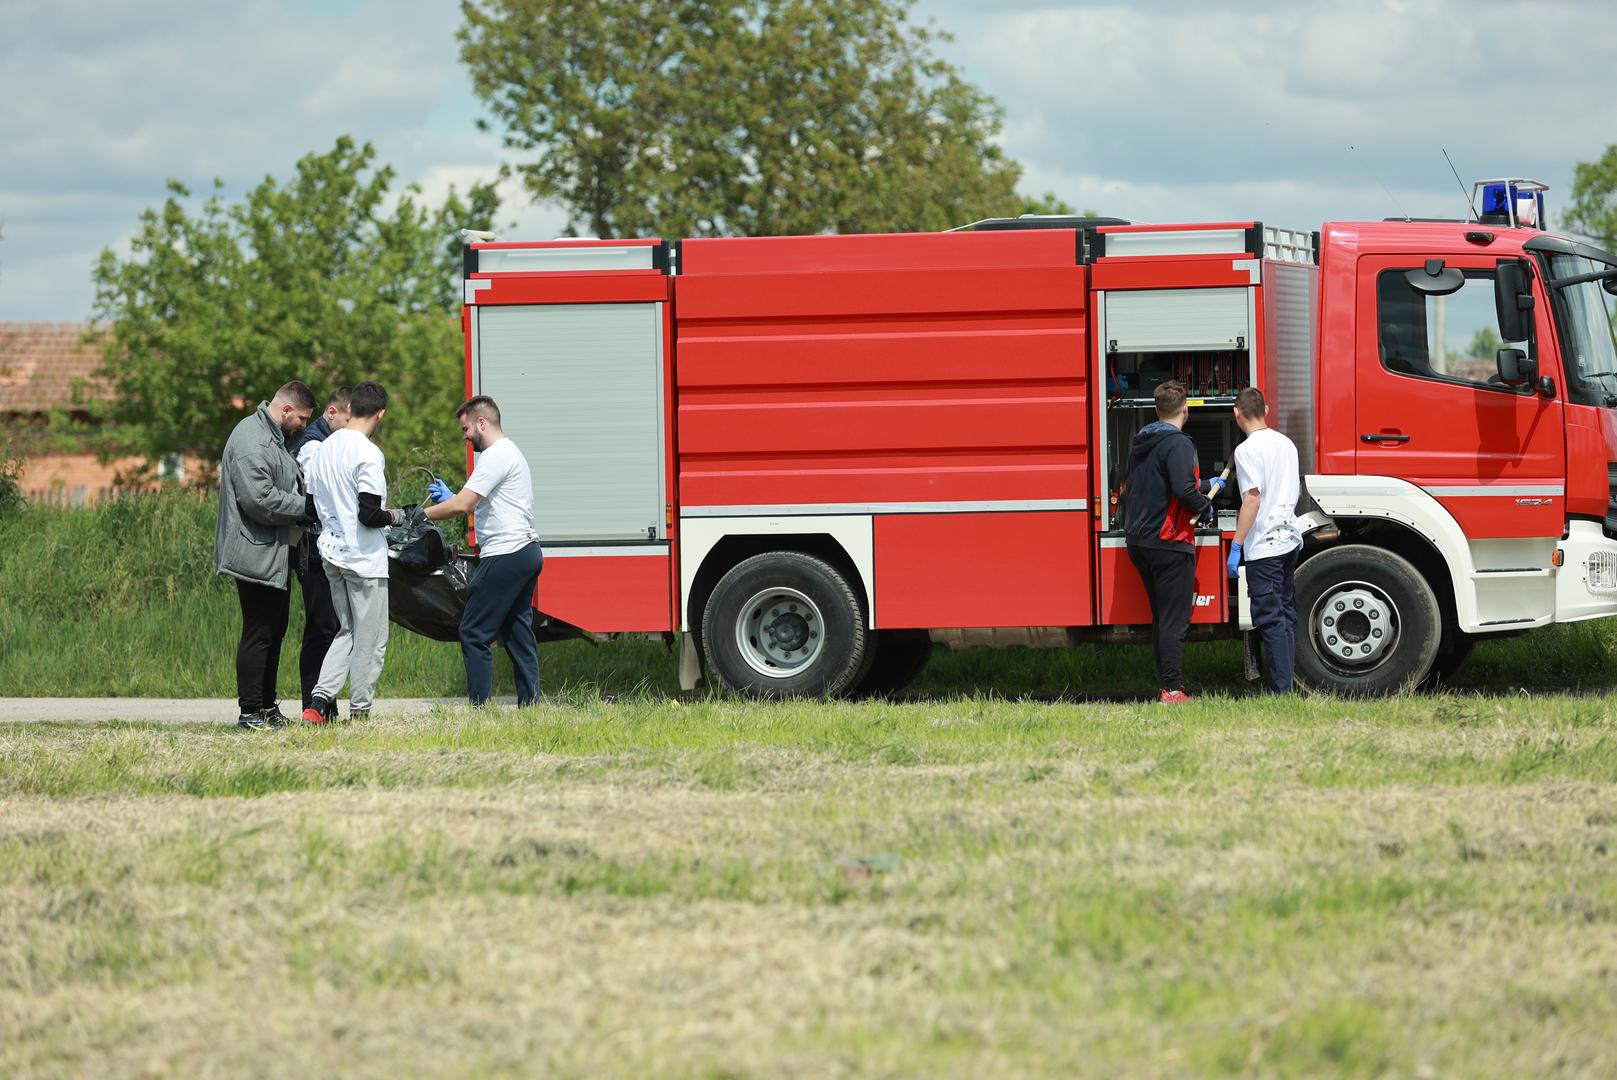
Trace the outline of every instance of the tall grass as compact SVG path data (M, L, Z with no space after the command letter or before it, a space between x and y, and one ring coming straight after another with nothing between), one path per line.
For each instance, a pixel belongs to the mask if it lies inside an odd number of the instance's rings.
M116 499L86 510L28 506L0 517L0 696L234 696L233 657L241 620L233 583L212 573L215 500L174 492ZM1155 683L1148 648L1095 648L1071 651L983 650L937 656L910 693L933 697L988 693L1010 697L1115 698L1146 694ZM1613 684L1613 632L1602 623L1543 631L1481 647L1456 684L1462 689L1503 692L1519 689L1606 689ZM627 637L601 646L571 642L541 649L546 692L665 696L677 692L675 663L661 643ZM394 627L379 691L387 696L459 696L466 690L458 645L431 641ZM1240 650L1232 643L1190 646L1185 677L1194 691L1242 691ZM278 681L282 698L296 698L298 643L302 628L301 596L296 596ZM497 692L511 692L510 669L502 655L496 662Z

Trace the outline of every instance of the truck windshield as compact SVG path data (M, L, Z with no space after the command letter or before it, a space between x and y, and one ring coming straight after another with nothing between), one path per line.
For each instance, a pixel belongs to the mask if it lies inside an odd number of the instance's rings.
M1574 386L1591 395L1617 396L1617 343L1613 330L1614 298L1605 292L1600 281L1588 281L1555 289L1559 296L1558 307L1562 315L1563 349L1568 374L1575 378ZM1608 265L1581 256L1557 254L1548 258L1551 280L1569 278L1611 269Z

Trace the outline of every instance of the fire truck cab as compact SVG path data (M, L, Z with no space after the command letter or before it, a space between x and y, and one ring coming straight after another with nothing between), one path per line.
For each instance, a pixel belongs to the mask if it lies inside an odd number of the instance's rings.
M913 679L935 646L1148 641L1150 613L1119 528L1128 442L1153 415L1151 389L1175 377L1193 392L1189 423L1204 478L1225 468L1240 437L1231 406L1240 387L1263 389L1273 426L1296 443L1305 477L1303 557L1298 573L1297 676L1312 689L1378 694L1454 673L1479 639L1617 613L1617 362L1611 323L1617 256L1542 230L1542 185L1490 181L1477 221L1329 223L1316 233L1267 228L1258 221L1144 226L1110 219L1004 218L950 233L646 240L471 241L465 249L466 390L493 395L531 468L546 563L535 604L543 613L597 634L679 632L685 685L706 669L731 689L764 696L891 692ZM1236 518L1231 492L1212 527L1200 531L1192 638L1236 637L1251 628L1243 578L1223 569Z

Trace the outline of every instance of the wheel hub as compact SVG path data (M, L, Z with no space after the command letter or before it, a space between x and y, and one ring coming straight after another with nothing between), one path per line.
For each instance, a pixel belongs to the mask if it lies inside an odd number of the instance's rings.
M804 593L788 588L775 588L756 593L742 605L735 626L736 643L743 659L754 671L772 678L785 678L795 675L814 663L824 647L823 619L817 606Z
M1315 607L1313 632L1320 651L1338 663L1358 667L1376 664L1386 656L1397 637L1398 629L1396 610L1380 591L1359 583L1351 583L1339 587L1323 596Z

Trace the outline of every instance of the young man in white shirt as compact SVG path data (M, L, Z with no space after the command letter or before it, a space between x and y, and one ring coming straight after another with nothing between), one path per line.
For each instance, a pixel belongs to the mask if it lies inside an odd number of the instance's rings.
M327 437L311 460L308 480L322 527L318 542L340 627L325 656L311 702L302 715L306 723L324 723L335 716L334 702L346 681L350 685L350 721L368 717L385 656L388 633L388 560L385 530L404 521L403 511L383 509L386 487L384 456L371 440L385 413L387 393L378 383L364 382L352 388L349 425Z
M472 474L459 494L453 493L443 481L435 479L429 489L434 504L424 510L428 520L440 520L460 514L471 514L481 555L469 585L468 603L459 627L471 705L481 707L492 695L492 642L497 633L503 641L514 668L518 706L533 704L539 697L538 649L532 626L534 598L544 559L535 526L531 471L522 453L502 432L500 410L491 397L478 394L464 403L455 414L467 442L479 456Z
M1303 539L1294 512L1300 496L1299 458L1292 441L1266 425L1267 406L1260 390L1250 387L1239 391L1234 409L1236 422L1247 438L1233 452L1241 501L1228 567L1233 578L1244 559L1247 569L1246 580L1254 628L1261 635L1266 671L1266 689L1273 694L1292 690L1297 616L1294 580Z

